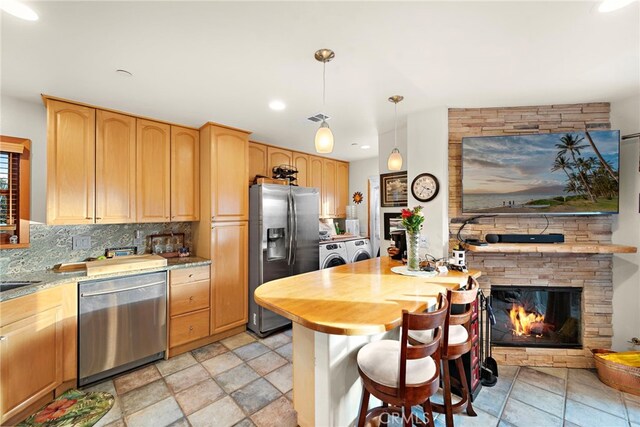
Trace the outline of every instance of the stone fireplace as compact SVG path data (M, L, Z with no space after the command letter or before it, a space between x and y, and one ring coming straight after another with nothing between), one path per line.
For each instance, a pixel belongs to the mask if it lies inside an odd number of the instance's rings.
M482 271L480 285L486 295L505 286L536 289L573 288L580 294L580 302L570 302L572 313L580 306L578 346L540 346L533 343L522 346L501 342L492 346L494 358L500 363L511 365L567 367L581 368L594 366L591 348L611 348L612 326L612 254L603 254L531 252L524 251L517 253L467 253L468 267ZM461 201L461 140L467 136L493 136L535 133L568 132L610 128L609 103L591 103L501 108L449 109L449 227L451 248L458 244L456 237L459 227L463 223ZM541 216L500 216L480 219L466 226L462 238L483 238L488 233L511 234L564 233L566 243L583 243L604 244L611 243L611 228L612 220L610 216L548 216L548 222Z

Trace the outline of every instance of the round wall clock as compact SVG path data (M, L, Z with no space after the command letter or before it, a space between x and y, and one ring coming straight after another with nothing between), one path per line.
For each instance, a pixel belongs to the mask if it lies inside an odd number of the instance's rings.
M411 189L413 197L421 202L428 202L434 199L437 195L439 191L439 181L435 176L429 173L422 173L415 177L412 182Z

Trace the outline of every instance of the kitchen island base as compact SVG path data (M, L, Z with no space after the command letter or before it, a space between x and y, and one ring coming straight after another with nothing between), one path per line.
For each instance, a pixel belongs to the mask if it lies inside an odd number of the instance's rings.
M356 358L359 349L367 343L384 339L399 339L399 328L380 334L364 336L352 336L328 334L315 331L293 322L293 380L294 406L298 416L298 426L303 427L342 427L356 425L362 392L362 383L359 376ZM380 402L372 396L369 403L370 407L380 406Z

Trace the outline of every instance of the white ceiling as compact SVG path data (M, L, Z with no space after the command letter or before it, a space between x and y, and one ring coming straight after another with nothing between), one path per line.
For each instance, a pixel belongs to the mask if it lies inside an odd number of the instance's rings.
M253 131L253 139L311 152L316 126L305 118L321 111L321 87L322 65L313 59L314 50L327 47L336 51L336 59L327 65L327 107L336 141L335 157L353 160L377 155L377 134L393 129L393 105L386 100L393 93L406 96L399 106L399 118L431 106L472 107L505 106L614 100L640 93L640 12L637 2L615 13L598 14L595 2L335 2L72 2L28 2L41 15L38 22L25 22L2 12L2 94L40 103L40 92L193 126L212 121ZM280 112L270 111L267 104L275 98L285 100L288 109ZM134 78L122 78L114 72L121 67L134 73ZM373 146L365 151L351 143Z

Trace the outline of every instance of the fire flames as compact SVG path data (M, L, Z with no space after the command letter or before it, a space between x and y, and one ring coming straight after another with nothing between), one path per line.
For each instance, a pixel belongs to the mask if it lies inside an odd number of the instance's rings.
M513 334L519 336L528 336L534 334L538 336L542 335L545 329L544 315L537 313L527 313L523 306L519 305L513 304L509 314L512 325Z

